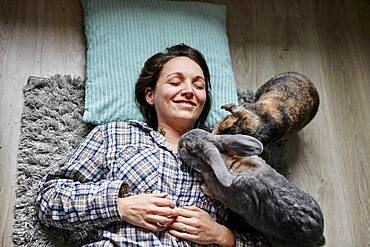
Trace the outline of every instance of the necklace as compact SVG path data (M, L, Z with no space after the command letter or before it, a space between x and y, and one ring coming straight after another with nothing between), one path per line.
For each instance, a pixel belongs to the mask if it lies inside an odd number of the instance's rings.
M160 127L158 132L164 136L166 135L166 131L162 128L164 127Z

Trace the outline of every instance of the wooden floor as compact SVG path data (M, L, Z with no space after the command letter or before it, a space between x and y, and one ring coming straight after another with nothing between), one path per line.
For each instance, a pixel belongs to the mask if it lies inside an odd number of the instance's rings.
M255 90L272 76L282 71L296 71L306 74L316 85L320 93L321 103L317 116L302 132L292 137L289 144L293 179L304 189L313 195L320 202L325 218L325 234L327 241L326 246L370 247L370 77L370 1L330 0L245 0L219 1L208 1L228 4L228 30L233 66L238 86ZM16 159L18 148L23 100L21 90L30 75L46 77L58 73L85 76L86 56L81 7L78 0L33 0L25 1L1 0L0 5L0 186L0 246L12 246L13 204L15 199L16 177Z

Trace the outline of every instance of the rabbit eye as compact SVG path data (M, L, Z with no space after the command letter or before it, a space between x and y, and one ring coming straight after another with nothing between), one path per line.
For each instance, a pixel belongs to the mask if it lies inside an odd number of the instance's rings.
M187 150L193 149L192 148L189 142L187 142L186 141L185 146Z
M194 152L193 147L189 145L187 145L186 148L188 152Z
M189 143L187 143L186 142L185 147L189 154L194 155L196 154L196 151L194 150L194 146Z

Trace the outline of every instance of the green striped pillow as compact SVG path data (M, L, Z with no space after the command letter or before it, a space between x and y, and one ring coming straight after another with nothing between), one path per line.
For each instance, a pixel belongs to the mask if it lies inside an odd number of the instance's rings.
M237 94L233 75L226 31L226 6L197 2L183 2L152 0L82 0L85 20L85 30L87 41L87 74L85 104L84 120L95 124L99 124L111 121L132 119L144 120L134 102L134 87L144 62L155 53L164 51L166 47L181 43L184 43L197 49L203 53L210 68L213 100L211 111L207 121L208 126L213 127L216 122L226 115L226 111L220 109L221 104L233 102L237 104Z

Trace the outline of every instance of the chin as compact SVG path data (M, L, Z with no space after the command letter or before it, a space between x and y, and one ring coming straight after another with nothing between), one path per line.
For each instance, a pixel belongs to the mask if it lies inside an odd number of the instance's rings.
M174 117L174 118L176 122L176 124L186 125L190 127L192 127L195 123L198 118L194 119L194 117L192 116L188 116L180 115L182 116L178 116Z

